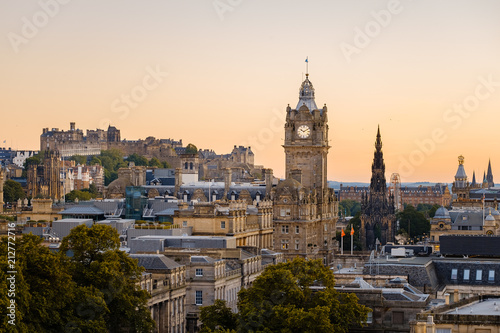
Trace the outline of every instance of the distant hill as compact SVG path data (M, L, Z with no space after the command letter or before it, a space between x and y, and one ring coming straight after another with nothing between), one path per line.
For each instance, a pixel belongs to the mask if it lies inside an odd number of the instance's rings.
M346 182L332 181L328 181L328 187L336 189L340 189L340 183L344 186L359 186L357 187L369 186L369 183L359 182ZM436 184L437 183L429 182L405 182L400 185L403 187L407 186L409 187L428 186L432 186Z

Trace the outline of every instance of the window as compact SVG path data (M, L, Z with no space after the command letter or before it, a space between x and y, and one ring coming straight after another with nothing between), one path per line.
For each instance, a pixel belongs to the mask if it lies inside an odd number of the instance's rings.
M437 328L435 332L438 333L451 333L451 328Z
M299 250L299 246L300 240L295 240L295 250Z
M197 276L198 277L203 276L203 269L199 268L196 268L195 271L195 276Z
M464 269L464 275L463 280L465 281L469 281L470 275L470 270L468 269Z
M289 248L289 240L281 240L281 243L282 249L286 249L285 250Z
M400 325L404 324L404 312L398 311L394 311L393 314L392 323L396 325Z
M282 233L284 234L288 234L289 230L289 226L287 225L282 225L281 230Z
M489 270L488 279L489 282L494 282L495 278L495 271L493 270Z
M326 224L324 224L324 230L326 233L328 229L328 225Z
M183 221L182 225L184 226L182 227L187 227L188 226L187 221Z
M225 226L225 221L221 221L220 223L220 227L221 229L225 229L226 225Z
M482 280L482 270L477 270L476 273L476 281L478 281Z
M300 228L301 227L297 226L295 228L295 233L298 234L299 234L300 230Z
M452 269L451 275L451 279L453 280L457 280L457 269Z
M368 312L366 321L364 322L368 324L369 324L373 322L373 312L371 311L369 312Z
M202 291L197 290L196 292L195 290L195 305L202 305L203 296L202 295Z

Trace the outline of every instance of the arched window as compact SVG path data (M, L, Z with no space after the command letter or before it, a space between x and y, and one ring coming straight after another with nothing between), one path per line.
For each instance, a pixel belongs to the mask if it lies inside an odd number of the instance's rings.
M194 163L190 162L190 170L194 169L193 168L193 164Z
M188 169L188 162L185 162L184 168L187 169Z

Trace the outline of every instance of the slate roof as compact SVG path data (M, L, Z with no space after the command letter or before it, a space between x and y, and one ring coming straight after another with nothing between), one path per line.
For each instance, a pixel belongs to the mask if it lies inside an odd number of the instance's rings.
M483 222L482 211L464 210L457 211L450 211L449 214L451 218L452 224L458 226L474 226L476 227L483 226Z
M59 214L66 215L104 215L104 211L94 206L79 205L64 210Z
M212 258L207 256L191 256L191 262L194 263L212 263L216 261Z
M173 260L163 255L159 254L130 254L130 258L138 259L138 265L143 267L147 270L160 270L173 269L181 266Z

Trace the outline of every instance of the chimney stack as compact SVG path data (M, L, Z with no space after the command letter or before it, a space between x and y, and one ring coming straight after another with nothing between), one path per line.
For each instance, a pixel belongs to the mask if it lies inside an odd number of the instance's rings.
M271 191L273 183L273 169L263 169L264 177L266 188L266 195L269 196L270 196Z
M229 168L225 168L224 171L224 181L225 187L224 194L224 198L227 198L229 192L232 179L232 170Z

